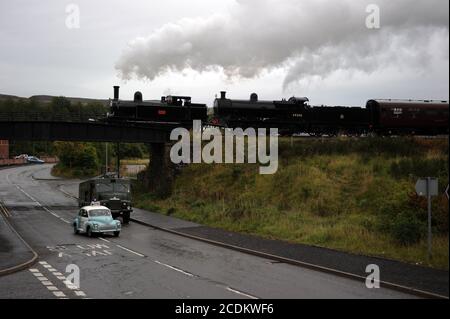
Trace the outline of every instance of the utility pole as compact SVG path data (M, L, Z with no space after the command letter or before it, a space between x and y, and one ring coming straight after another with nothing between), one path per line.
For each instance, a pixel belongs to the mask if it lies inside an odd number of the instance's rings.
M117 142L117 178L120 178L120 144L121 143Z
M432 198L431 185L431 178L427 176L427 189L428 209L428 257L430 261L432 257L432 224L431 226L432 220L432 209L431 202Z
M108 142L106 142L105 145L105 174L108 173L108 163L109 165L108 160Z

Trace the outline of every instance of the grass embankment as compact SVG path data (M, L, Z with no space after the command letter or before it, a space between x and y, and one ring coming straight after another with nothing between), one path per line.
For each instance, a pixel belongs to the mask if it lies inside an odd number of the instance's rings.
M258 165L211 165L201 164L188 166L175 181L173 194L167 199L157 199L137 187L134 198L135 206L216 227L270 238L331 248L356 253L378 256L447 269L449 252L448 237L448 201L444 195L433 199L433 259L428 263L427 256L426 227L427 223L426 200L415 195L414 186L418 176L435 176L440 178L440 190L444 190L448 182L448 139L383 138L311 140L297 139L292 145L290 139L281 139L280 144L280 167L275 175L263 176L258 174Z

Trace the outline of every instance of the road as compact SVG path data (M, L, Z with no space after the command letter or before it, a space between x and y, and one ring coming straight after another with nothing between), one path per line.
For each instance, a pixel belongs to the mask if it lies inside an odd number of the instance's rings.
M361 282L291 265L285 264L188 239L133 223L124 226L120 238L108 236L93 238L73 234L71 223L77 211L77 202L57 189L60 182L36 180L31 177L37 170L50 169L48 165L16 167L0 170L0 199L11 213L9 219L14 227L39 255L39 262L27 269L13 274L0 277L0 298L173 298L230 299L243 298L247 299L260 298L269 299L286 298L290 299L305 298L414 298L410 295L386 289L369 289ZM76 265L80 270L80 287L75 286L66 279L70 272L66 272L68 265Z

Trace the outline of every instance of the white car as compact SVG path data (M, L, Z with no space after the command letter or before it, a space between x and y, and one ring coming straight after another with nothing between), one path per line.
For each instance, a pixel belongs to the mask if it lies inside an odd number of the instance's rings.
M82 207L79 211L78 214L73 223L74 232L75 234L84 233L89 237L106 233L112 233L115 237L119 236L121 229L121 222L113 219L110 209L104 206L96 205Z

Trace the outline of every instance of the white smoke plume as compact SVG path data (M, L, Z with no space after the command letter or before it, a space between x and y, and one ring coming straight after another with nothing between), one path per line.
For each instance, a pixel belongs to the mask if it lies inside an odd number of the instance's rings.
M222 71L230 78L253 78L265 71L281 68L286 70L283 86L313 77L326 77L339 70L371 73L384 67L417 68L417 72L426 72L428 66L434 59L449 60L449 0L256 0L237 0L230 12L197 19L185 19L164 25L147 36L132 40L116 64L116 68L124 79L134 77L152 80L165 73L192 69L200 72L214 70ZM373 3L380 7L381 29L370 29L366 28L367 6Z

